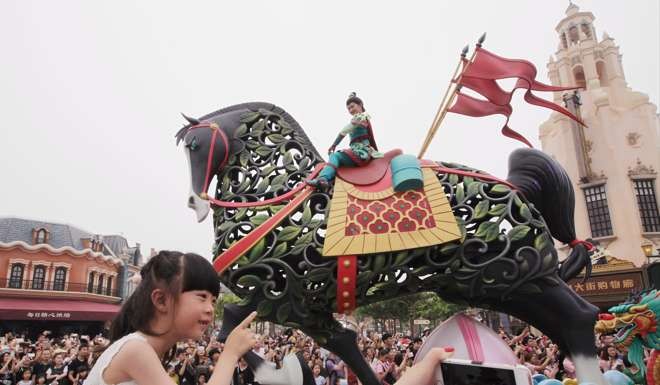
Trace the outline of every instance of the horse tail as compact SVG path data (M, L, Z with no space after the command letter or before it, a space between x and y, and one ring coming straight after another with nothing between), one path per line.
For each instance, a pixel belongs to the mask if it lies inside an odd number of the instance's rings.
M577 240L576 236L574 218L575 196L571 181L563 167L556 161L546 154L536 149L521 148L514 151L509 158L509 172L507 180L515 186L542 214L552 236L559 241L571 246L572 250L568 257L559 266L559 277L566 282L573 278L586 268L585 280L590 276L592 267L589 252L592 247L589 243Z

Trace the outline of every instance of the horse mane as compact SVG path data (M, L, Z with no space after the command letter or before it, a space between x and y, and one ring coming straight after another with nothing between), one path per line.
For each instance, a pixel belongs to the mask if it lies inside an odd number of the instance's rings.
M226 107L205 115L198 119L201 121L212 119L219 115L244 109L254 111L261 109L269 110L281 116L298 134L315 153L320 159L320 155L299 123L287 112L282 108L271 103L263 102L247 102ZM177 145L185 136L192 125L193 124L188 124L180 129L175 135Z

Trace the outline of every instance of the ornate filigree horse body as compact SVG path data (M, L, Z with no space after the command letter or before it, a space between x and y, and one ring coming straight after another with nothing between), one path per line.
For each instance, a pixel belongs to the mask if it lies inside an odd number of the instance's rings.
M455 240L431 246L383 249L379 247L356 258L354 305L358 306L422 291L435 292L446 300L505 312L528 322L550 336L574 360L580 380L603 384L595 356L593 329L598 309L573 292L564 282L590 266L588 245L576 241L573 218L574 193L565 171L554 161L540 151L520 148L510 156L508 180L501 180L475 169L451 163L423 161L424 173L438 182L441 198L429 200L448 202L448 211L459 231ZM219 280L244 300L241 304L226 306L221 336L225 336L245 315L256 309L262 319L300 329L345 361L364 385L377 385L378 381L356 346L356 334L334 320L333 313L342 308L337 288L338 258L323 255L324 243L332 230L327 227L333 194L337 194L339 179L331 192L319 192L303 186L304 180L314 175L323 161L303 130L286 111L269 103L247 103L226 108L197 119L187 118L191 122L177 133L177 141L183 141L190 166L191 189L188 203L202 221L214 202L215 256L227 252L233 244L247 239L266 222L279 215L281 221L262 237L255 238L242 256L222 268ZM255 354L247 353L248 363L255 368L260 383L313 384L311 374L304 363L290 357L281 370L270 370ZM571 254L560 266L552 237L573 246ZM207 190L212 177L217 177L217 190L208 197ZM377 232L391 227L384 221L370 228ZM294 199L299 199L294 210L285 210Z

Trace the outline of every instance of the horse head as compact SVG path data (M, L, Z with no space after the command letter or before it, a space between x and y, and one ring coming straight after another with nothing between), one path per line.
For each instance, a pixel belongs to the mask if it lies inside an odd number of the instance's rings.
M305 178L314 165L323 161L298 123L283 109L268 103L255 102L231 106L196 119L184 116L189 123L176 133L177 144L183 141L190 171L190 191L187 205L196 212L198 221L202 222L210 210L210 196L242 202L272 198L287 191ZM218 192L208 193L209 186L214 176L218 176Z
M200 120L183 115L189 124L183 127L176 135L176 143L183 142L190 173L190 188L187 206L194 210L199 222L204 221L210 210L210 204L208 198L208 189L212 179L223 167L227 166L230 155L243 149L241 141L232 140L239 119L237 114L225 114L209 119Z

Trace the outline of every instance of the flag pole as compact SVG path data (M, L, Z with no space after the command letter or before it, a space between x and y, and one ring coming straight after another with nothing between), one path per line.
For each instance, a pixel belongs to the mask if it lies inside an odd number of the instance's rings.
M461 68L463 64L465 58L469 49L469 45L466 45L463 49L461 53L459 61L457 65L446 90L442 98L427 134L419 154L418 157L420 160L430 143L433 134L433 130L442 112L445 105L450 92L455 85L454 82L457 76L462 70Z
M422 159L445 116L448 111L449 107L453 102L457 93L461 87L459 83L463 74L476 55L476 50L474 50L471 56L467 61L465 60L468 50L468 46L466 46L461 53L461 58L440 105L421 149L418 155L418 159ZM477 48L481 47L486 37L486 32L478 40L477 45L476 43Z

